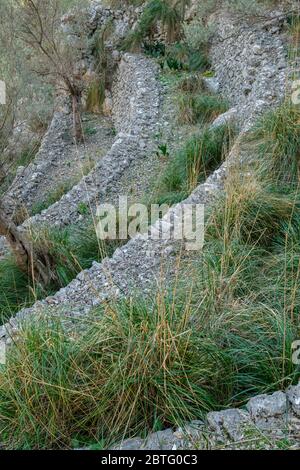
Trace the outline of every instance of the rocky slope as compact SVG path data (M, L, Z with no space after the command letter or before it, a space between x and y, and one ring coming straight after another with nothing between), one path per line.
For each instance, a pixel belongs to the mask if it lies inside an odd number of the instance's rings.
M115 202L118 196L124 194L118 182L133 163L146 158L154 151L156 144L154 136L160 129L160 109L161 101L157 67L150 60L137 55L126 54L122 59L114 88L113 113L115 122L119 132L110 151L96 166L95 169L58 202L38 215L26 221L24 227L46 223L53 225L64 225L80 219L79 203L84 202L93 208L97 202ZM240 136L245 132L263 111L276 106L284 99L288 74L287 51L285 45L285 38L280 33L285 17L280 13L273 14L268 22L253 25L241 24L221 12L219 26L211 52L212 64L217 73L213 79L206 79L207 85L217 87L233 106L228 115L235 116L240 128ZM116 251L111 259L106 259L101 263L94 263L90 269L82 272L70 285L58 292L53 296L35 304L32 308L20 311L16 318L21 318L44 309L58 308L71 315L86 313L103 301L121 294L129 295L135 291L151 289L157 282L163 265L166 279L176 266L176 255L182 252L181 244L173 240L154 240L147 236L139 235ZM242 153L238 139L225 163L210 176L205 183L200 185L184 203L199 204L209 204L223 187L229 166L248 158ZM154 230L165 230L164 223L170 218L168 213L162 222L158 222ZM228 114L217 119L213 126L223 124ZM252 77L250 81L245 81L244 74L252 70ZM18 319L11 319L10 324L14 329ZM2 327L2 336L6 335L6 327ZM172 213L180 210L180 204L176 209L171 209ZM136 183L132 174L133 185Z
M112 92L113 106L112 120L117 131L117 135L106 155L97 161L93 170L56 203L41 213L25 221L23 228L45 224L63 226L80 220L79 203L87 204L94 212L97 202L115 202L124 188L124 180L130 178L133 185L139 185L134 170L153 155L157 144L156 137L163 125L162 105L163 99L158 66L151 60L137 54L124 54L120 62ZM213 125L217 126L233 116L240 129L240 137L249 130L260 114L278 105L284 98L289 78L289 70L286 44L282 29L285 19L281 12L275 11L269 18L254 24L236 22L230 15L222 12L217 20L217 31L210 53L212 64L216 74L213 79L206 79L207 86L219 92L230 101L231 107L230 113L220 117ZM69 317L87 314L104 300L113 299L121 295L130 296L140 289L144 292L153 291L158 282L163 265L165 281L174 274L178 255L182 255L182 244L173 240L154 239L145 235L138 235L121 248L117 249L113 256L80 273L74 281L51 297L37 303L31 308L22 310L5 325L0 328L1 341L9 341L16 331L20 320L43 311L50 315L54 313ZM206 448L208 439L211 447L226 446L251 448L266 442L265 446L275 447L284 439L291 440L291 447L299 439L300 421L300 386L292 387L285 393L279 391L272 395L255 397L248 403L245 410L229 410L208 414L206 423L196 422L176 431L168 430L153 434L145 440L137 438L123 442L118 448L123 449L138 448L159 449ZM56 167L56 161L69 161L73 154L64 142L64 134L69 125L67 112L60 110L55 115L37 158L28 174L28 181L25 171L10 195L11 200L22 191L22 198L30 205L35 199L37 188L43 186L48 165ZM209 205L224 187L231 165L241 165L249 156L241 151L238 138L226 161L182 203ZM152 228L152 233L161 233L171 225L167 216ZM171 209L172 218L177 218L181 205Z

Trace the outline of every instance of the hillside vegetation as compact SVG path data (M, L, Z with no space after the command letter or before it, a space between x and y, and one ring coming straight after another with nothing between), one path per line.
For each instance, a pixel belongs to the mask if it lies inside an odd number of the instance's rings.
M7 106L0 107L1 193L3 202L20 166L26 167L34 160L57 105L55 94L70 95L71 139L76 148L98 146L97 130L89 125L101 118L117 65L112 60L112 48L120 54L141 54L157 65L159 85L163 91L162 106L173 132L153 136L153 173L139 180L141 196L137 202L173 205L183 201L230 158L224 185L206 207L204 246L200 252L178 253L174 277L167 278L163 259L156 283L146 292L136 289L116 299L107 298L84 315L73 316L67 301L52 314L45 304L38 315L25 315L15 329L6 347L6 363L0 366L0 443L7 449L107 448L124 439L176 427L197 419L204 420L208 411L242 407L252 396L284 390L300 380L300 370L294 359L294 342L300 340L300 107L291 98L290 72L286 73L286 98L255 116L255 123L242 132L239 119L226 119L216 125L211 125L234 107L225 93L215 93L207 86L217 78L212 63L211 46L218 41L216 15L219 10L254 25L269 21L268 12L282 7L284 12L283 30L290 67L298 60L300 20L292 2L258 1L215 1L191 2L187 0L107 1L107 7L138 12L137 20L121 39L115 40L113 26L75 36L78 51L70 58L74 46L67 31L61 32L60 20L63 14L80 15L79 26L91 1L61 1L52 26L56 28L52 43L47 35L40 41L32 35L39 27L33 22L25 27L19 12L31 13L31 3L40 9L43 25L56 2L37 0L33 2L9 2L1 7L7 19L1 43L11 41L13 53L0 52L1 78L7 82ZM0 202L0 231L10 243L0 258L0 324L4 324L25 308L69 285L81 271L111 257L117 248L124 247L128 240L98 240L96 230L97 221L91 205L82 202L78 207L79 221L65 226L33 226L25 230L20 228L26 219L47 210L69 192L76 183L70 178L55 188L50 180L43 198L29 210L23 207L1 219L6 204ZM95 63L91 81L77 69L82 56ZM31 140L20 143L14 132L22 121L30 128ZM19 255L18 236L22 246L28 247L26 262ZM81 173L85 177L93 166L93 162ZM6 153L11 141L15 150ZM126 187L136 187L134 178Z

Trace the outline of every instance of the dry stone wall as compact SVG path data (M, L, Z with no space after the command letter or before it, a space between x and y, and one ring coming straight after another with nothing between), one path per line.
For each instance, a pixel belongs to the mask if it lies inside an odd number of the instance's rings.
M159 103L159 87L157 83L157 69L151 62L141 57L127 54L120 68L114 113L121 116L119 126L128 133L121 132L109 153L92 174L48 210L28 222L41 223L46 222L63 224L73 222L78 218L78 201L100 200L105 191L113 191L114 183L133 158L137 159L145 155L153 143L153 136L158 127ZM110 259L106 259L101 263L94 263L91 268L80 273L74 281L51 297L35 304L32 308L19 312L19 318L47 307L51 309L63 308L66 314L75 315L86 313L104 300L120 295L129 295L138 290L149 291L159 280L162 264L164 268L164 278L171 276L175 269L177 254L181 253L182 244L173 240L155 240L139 235L117 250ZM259 99L257 104L255 87L250 97L244 95L243 81L240 76L240 68L247 69L250 54L237 54L234 44L239 44L241 49L252 48L259 35L261 44L270 45L272 34L262 26L256 26L251 34L250 26L236 24L229 18L227 23L220 26L219 40L221 68L216 65L219 86L234 104L243 129L247 128L250 121L256 119L262 110ZM263 60L257 65L257 86L259 90L259 98L273 90L272 99L266 101L267 110L277 105L283 98L285 93L284 79L287 75L287 56L284 52L284 40L277 29L276 41L283 47L274 47L271 54L268 46L263 53ZM210 204L223 188L228 168L232 162L240 161L247 157L241 154L238 140L228 158L221 167L210 176L205 183L200 185L184 203ZM277 75L265 75L266 69L276 68L281 61L280 84ZM232 31L229 48L224 45L223 29ZM217 61L217 43L212 48L213 61ZM235 93L229 96L229 83L233 83ZM230 76L236 69L238 78ZM252 33L253 39L249 47L248 41ZM170 210L176 213L181 205ZM218 118L217 125L222 124L222 118ZM163 230L161 225L155 229ZM261 81L261 77L268 78Z
M123 173L128 169L133 162L146 157L155 147L155 137L159 128L160 86L157 79L158 71L156 64L140 55L130 54L125 54L121 61L114 87L113 104L113 114L116 118L115 125L118 133L111 148L105 156L96 164L95 168L56 203L38 215L26 220L24 228L34 225L50 224L54 226L61 226L75 223L81 219L80 206L84 203L94 211L97 202L99 203L109 199L109 194L113 195L115 184Z
M260 19L255 22L251 19L243 21L232 16L226 11L222 11L215 20L216 26L216 34L211 50L212 67L216 74L212 82L219 92L230 101L231 105L237 109L237 114L240 124L246 128L254 122L258 114L278 104L283 98L285 94L287 83L286 69L287 65L287 45L282 31L286 16L279 11L272 11L267 19Z
M29 209L41 196L40 184L49 188L49 181L47 181L52 168L60 164L61 161L65 159L66 154L70 153L72 144L70 135L71 121L70 111L67 100L61 99L57 106L49 128L44 137L40 149L33 162L26 167L19 167L15 179L5 197L5 206L8 214L13 214L18 205L24 205Z
M269 395L265 394L251 398L244 409L228 409L221 412L209 412L203 421L194 421L175 430L169 429L150 434L146 439L137 438L125 440L114 448L120 450L157 450L216 449L220 448L249 450L256 449L282 449L284 444L288 449L299 449L300 423L300 384L296 385L289 387L286 392L279 391Z
M114 114L119 133L112 149L96 169L60 201L45 212L34 218L27 223L48 223L61 225L73 222L79 217L77 207L79 202L95 202L104 199L104 195L113 193L114 183L130 164L133 159L143 158L152 148L154 135L158 128L160 96L157 80L158 71L152 62L140 56L126 54L119 70L118 86L114 89ZM223 17L223 22L218 24L218 39L212 47L212 61L217 74L212 83L228 98L235 109L230 112L236 115L243 132L248 129L262 112L278 105L285 95L285 87L288 75L287 55L281 30L283 19L278 14L270 23L253 26L237 24L229 17ZM71 318L86 314L102 302L124 295L131 295L140 289L145 294L153 289L159 281L162 265L164 269L164 278L171 276L176 267L176 260L182 249L182 243L171 240L155 240L139 234L124 246L116 250L113 256L80 273L74 281L51 297L35 304L32 308L22 310L6 325L0 329L0 336L6 342L16 332L19 320L43 311L53 315L58 313ZM175 432L171 429L150 435L146 440L137 438L123 442L118 448L125 449L172 449L205 447L208 435L211 445L243 446L249 431L258 432L259 438L272 443L284 438L299 439L300 421L299 405L300 401L300 385L289 389L286 393L281 392L252 398L244 410L228 410L208 414L204 422L194 422ZM185 203L209 205L221 192L231 164L243 161L237 141L226 162L192 193ZM168 222L165 218L154 226L157 232L162 231ZM170 210L176 219L181 206L180 204ZM223 121L219 117L218 126Z

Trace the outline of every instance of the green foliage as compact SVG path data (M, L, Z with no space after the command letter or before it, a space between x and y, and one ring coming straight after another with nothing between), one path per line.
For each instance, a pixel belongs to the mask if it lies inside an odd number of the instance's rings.
M0 260L0 325L10 318L15 313L22 308L31 305L39 295L34 291L34 287L32 283L26 275L20 271L13 257L10 256Z
M123 48L126 50L134 50L142 48L145 53L153 57L158 58L162 67L167 67L173 70L205 71L209 66L209 62L206 49L201 46L194 47L187 43L183 36L183 24L185 8L189 4L188 0L177 1L171 0L150 0L146 6L136 29L130 32L124 41ZM156 30L159 23L166 34L167 47L164 43L158 43L152 40L153 34Z
M52 290L56 290L60 287L63 287L72 281L79 272L90 267L93 261L101 261L104 257L111 256L118 245L118 241L109 241L105 242L98 239L93 221L85 220L85 226L69 226L64 229L50 229L46 228L32 233L32 239L35 249L42 253L45 252L55 261L53 276L56 282L51 286Z
M203 21L197 17L189 23L184 25L184 31L186 40L189 47L197 51L207 48L213 36L215 29L213 25L206 25Z
M139 48L144 39L148 36L151 37L159 22L162 26L163 30L165 31L168 42L173 42L181 36L182 23L184 16L185 7L189 2L189 0L182 0L178 1L170 0L150 0L147 4L140 18L137 28L128 35L123 46L126 49L132 49Z
M158 151L156 153L158 157L168 158L170 155L167 144L160 144L158 147Z
M295 106L290 102L286 102L280 107L264 116L257 126L256 130L251 135L251 142L257 142L257 148L260 156L263 161L259 163L263 176L271 175L276 183L287 184L297 187L300 180L300 128L299 124L300 116L300 111L299 106Z
M179 120L184 123L194 124L198 122L211 122L219 115L227 111L229 106L226 100L217 95L213 95L201 93L200 95L194 95L189 93L187 94L182 94L178 96Z
M210 63L206 52L192 49L186 45L184 42L176 43L166 48L166 52L164 58L160 60L161 67L167 67L173 70L179 70L203 72L210 67Z
M45 228L31 233L31 239L34 248L40 253L46 253L50 259L54 260L52 277L53 281L51 285L45 289L31 280L29 275L27 275L20 270L11 256L0 261L0 324L7 320L15 313L24 307L29 307L38 299L42 298L55 292L60 288L67 285L84 269L91 267L93 261L100 261L107 256L111 256L112 254L119 245L118 241L102 241L98 240L93 222L85 220L86 225L84 227L76 226L70 226L64 229L49 229Z
M80 202L78 205L78 212L82 215L87 215L89 212L89 208L87 204L83 202Z
M222 160L223 156L227 151L231 136L231 130L226 126L211 130L206 128L198 135L193 136L187 141L185 145L175 156L168 165L163 176L161 188L159 196L160 200L164 193L179 193L186 196L201 182L205 180L210 173L219 166Z
M236 175L229 180L230 188L227 193L225 202L222 200L214 218L215 223L218 227L219 233L224 233L224 230L228 230L246 243L251 243L255 245L262 245L267 247L278 236L284 236L285 232L285 224L293 224L298 222L297 214L300 207L300 201L297 193L282 194L267 183L263 185L256 179L247 177L243 178ZM224 206L226 209L226 218L224 215Z
M164 43L160 42L149 42L145 41L143 44L143 52L148 56L155 58L159 58L165 55L166 49L166 47Z

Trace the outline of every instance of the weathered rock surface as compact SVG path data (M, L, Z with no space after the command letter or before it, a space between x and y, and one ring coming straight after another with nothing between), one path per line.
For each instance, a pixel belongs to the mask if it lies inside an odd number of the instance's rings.
M285 15L277 11L271 12L269 19L263 19L255 22L233 17L223 9L215 20L217 24L215 38L211 50L211 59L213 68L215 72L215 77L207 80L208 86L215 88L230 101L232 106L237 107L238 117L241 125L249 126L256 120L258 115L281 101L285 92L287 60L287 52L281 30L285 20Z

